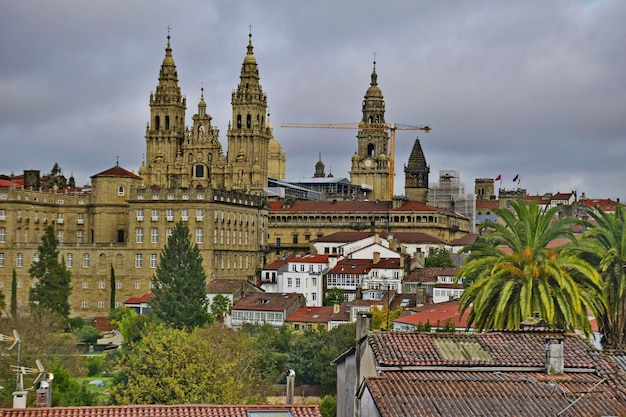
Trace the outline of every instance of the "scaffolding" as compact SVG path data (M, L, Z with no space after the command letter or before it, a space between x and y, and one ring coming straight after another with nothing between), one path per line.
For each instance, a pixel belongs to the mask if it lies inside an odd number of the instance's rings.
M465 194L465 185L461 182L459 171L447 170L439 170L439 183L429 183L428 204L435 207L448 210L462 215L468 218L470 223L470 232L475 233L476 215L476 206L474 194Z

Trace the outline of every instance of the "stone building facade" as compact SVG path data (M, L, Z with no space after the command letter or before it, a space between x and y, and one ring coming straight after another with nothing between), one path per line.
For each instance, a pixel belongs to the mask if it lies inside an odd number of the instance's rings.
M286 156L273 136L267 112L267 98L259 82L259 74L250 36L241 71L240 81L231 98L233 115L227 130L229 152L225 154L219 140L219 131L212 125L202 93L191 127L185 127L186 100L178 85L177 72L168 35L165 57L161 66L156 92L149 95L150 119L146 132L146 156L137 175L117 165L91 177L91 187L74 189L61 175L57 165L47 177L28 170L27 175L0 180L0 288L10 300L12 273L16 271L18 304L25 307L33 280L27 272L35 258L44 228L53 226L59 241L59 252L72 274L71 315L87 318L107 315L110 308L112 266L115 274L115 306L121 306L126 299L150 292L150 279L154 274L162 250L176 222L183 222L189 227L192 242L198 244L208 279L225 278L253 281L263 265L268 221L268 206L263 193L269 175L284 177Z

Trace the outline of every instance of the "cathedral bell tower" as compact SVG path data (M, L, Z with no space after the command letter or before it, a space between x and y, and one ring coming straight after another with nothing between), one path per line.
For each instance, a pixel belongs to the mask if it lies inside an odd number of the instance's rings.
M362 117L357 135L358 143L358 148L352 159L350 178L351 183L357 185L365 185L371 187L371 198L381 200L389 200L389 184L390 180L389 163L389 138L384 117L385 109L385 104L382 93L377 83L376 62L374 61L370 85L364 97L362 108Z
M267 107L267 97L262 89L256 60L253 53L252 36L250 32L247 52L242 65L239 83L236 90L232 92L231 100L232 108L232 119L227 129L228 147L227 160L230 171L226 187L234 189L245 189L254 194L261 194L267 185L268 173L269 145L273 138L271 125L266 121Z
M146 129L147 154L144 162L139 172L147 186L155 185L163 187L176 187L182 185L184 171L181 149L185 136L184 126L185 122L186 99L181 93L178 81L176 66L173 59L169 33L167 39L166 53L159 74L159 83L156 88L156 92L150 94L150 120Z
M407 164L404 169L405 175L405 196L410 201L417 201L427 205L428 197L428 185L430 169L426 162L419 138L416 138L414 145Z

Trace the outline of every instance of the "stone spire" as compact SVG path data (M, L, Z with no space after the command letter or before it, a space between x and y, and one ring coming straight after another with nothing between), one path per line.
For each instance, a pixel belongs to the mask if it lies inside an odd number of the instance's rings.
M430 170L423 152L419 138L416 137L408 162L404 169L405 175L405 196L411 201L418 201L427 204L429 174Z

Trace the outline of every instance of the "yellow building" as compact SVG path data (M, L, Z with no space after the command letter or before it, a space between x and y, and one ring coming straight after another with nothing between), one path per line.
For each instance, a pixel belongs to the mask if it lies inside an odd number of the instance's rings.
M10 300L12 272L16 270L18 306L28 303L28 289L34 284L27 271L36 256L44 228L53 225L60 244L58 249L72 275L73 290L70 299L73 316L88 317L105 316L110 309L111 265L115 273L115 305L120 306L128 297L138 297L150 291L150 279L156 269L160 254L176 222L181 221L189 227L192 241L198 244L208 279L223 278L252 280L264 263L263 255L266 243L268 209L263 193L269 173L284 176L285 155L273 136L271 125L266 117L267 97L260 86L258 70L250 38L242 66L240 82L231 97L233 115L227 131L229 154L225 156L202 94L191 128L185 127L186 98L180 92L169 35L156 92L149 95L150 119L146 133L146 158L137 175L117 165L91 177L91 187L81 189L70 186L56 165L50 175L41 177L37 171L27 171L24 176L0 179L0 288Z

